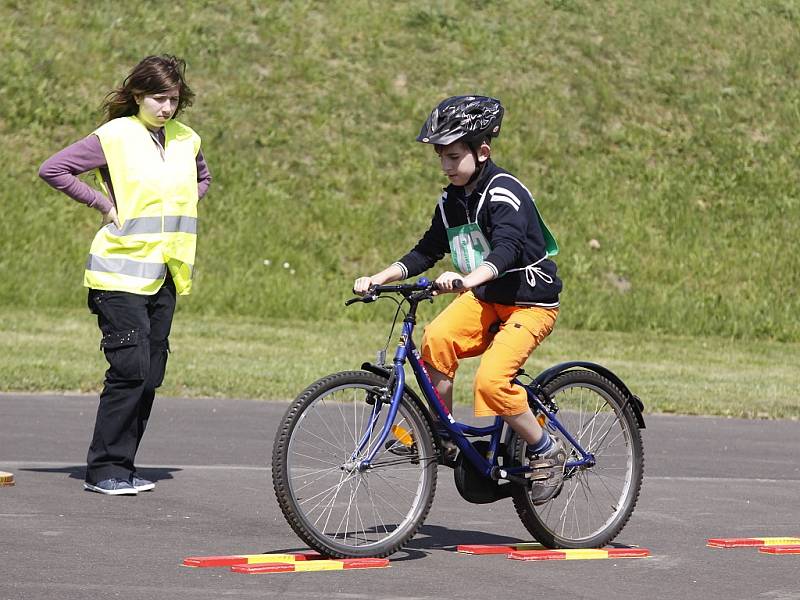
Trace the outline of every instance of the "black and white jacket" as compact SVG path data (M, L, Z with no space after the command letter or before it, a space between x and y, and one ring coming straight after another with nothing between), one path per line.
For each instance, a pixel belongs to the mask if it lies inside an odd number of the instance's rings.
M547 257L545 241L531 194L522 183L506 171L489 161L486 165L472 194L466 197L463 187L451 185L445 188L428 229L413 249L394 264L401 268L405 278L417 275L432 267L450 251L446 228L477 221L492 250L482 263L496 272L496 278L474 289L475 296L483 301L507 305L557 307L562 284L556 273L556 264Z

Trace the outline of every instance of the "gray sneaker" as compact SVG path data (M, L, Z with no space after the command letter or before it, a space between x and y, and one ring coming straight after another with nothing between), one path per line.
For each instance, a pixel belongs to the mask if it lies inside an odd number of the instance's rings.
M133 473L131 480L131 485L135 488L137 492L141 492L150 491L154 489L155 483L144 478L138 475L138 473Z
M566 451L561 440L552 436L553 444L550 450L544 453L535 455L529 458L529 465L532 470L526 475L532 482L529 494L532 503L537 506L545 503L552 499L560 492L563 485L563 480L566 457Z
M84 485L84 489L107 495L137 495L138 491L128 481L115 478L111 478L92 484L85 482Z

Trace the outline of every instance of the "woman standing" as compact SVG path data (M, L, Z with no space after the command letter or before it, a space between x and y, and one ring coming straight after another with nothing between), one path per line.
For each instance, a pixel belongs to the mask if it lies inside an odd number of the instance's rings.
M101 347L109 364L99 404L93 437L88 453L84 489L110 495L132 495L155 488L155 484L139 476L133 463L151 412L155 391L163 381L169 348L168 339L177 295L190 293L195 254L198 200L209 188L211 177L200 149L200 138L192 129L173 119L192 103L194 95L185 80L185 61L170 55L149 56L136 65L120 88L111 91L104 101L105 123L87 137L58 152L41 166L39 174L48 184L103 214L103 224L92 242L84 277L90 311L96 315L102 335ZM94 170L101 192L80 181L76 175Z

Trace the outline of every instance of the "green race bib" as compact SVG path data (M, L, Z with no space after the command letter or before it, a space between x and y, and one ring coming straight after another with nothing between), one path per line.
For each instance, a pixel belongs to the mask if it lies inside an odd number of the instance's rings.
M491 251L491 247L479 227L477 223L468 223L461 226L447 228L447 233L453 265L457 271L464 275L471 273L484 259Z

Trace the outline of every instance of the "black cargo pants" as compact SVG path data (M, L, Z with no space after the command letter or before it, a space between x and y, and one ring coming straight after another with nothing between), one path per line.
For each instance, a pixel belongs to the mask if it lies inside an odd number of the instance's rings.
M109 364L100 398L92 441L87 456L86 481L93 484L111 478L129 480L135 469L134 460L151 412L156 389L163 381L169 349L168 341L176 300L175 286L169 276L157 294L149 296L115 291L89 290L88 303L91 312L97 315L99 327L102 333L101 347Z

